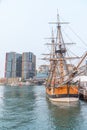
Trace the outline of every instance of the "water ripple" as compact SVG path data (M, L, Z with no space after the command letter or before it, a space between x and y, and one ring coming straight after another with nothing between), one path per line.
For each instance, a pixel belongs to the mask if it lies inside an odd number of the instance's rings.
M80 101L78 104L67 104L57 103L57 104L50 102L49 101L46 97L45 90L44 86L31 86L25 87L27 86L19 87L15 87L3 86L1 87L0 88L0 130L86 130L87 128L87 107L87 103L85 102Z

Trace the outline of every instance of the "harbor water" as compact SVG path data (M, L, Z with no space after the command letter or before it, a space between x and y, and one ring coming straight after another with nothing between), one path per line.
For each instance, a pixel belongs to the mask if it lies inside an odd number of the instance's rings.
M70 104L66 103L53 103L49 101L46 97L45 88L44 86L23 86L17 87L19 86L14 87L6 86L0 86L0 130L87 130L87 102L81 101L78 103L74 103Z

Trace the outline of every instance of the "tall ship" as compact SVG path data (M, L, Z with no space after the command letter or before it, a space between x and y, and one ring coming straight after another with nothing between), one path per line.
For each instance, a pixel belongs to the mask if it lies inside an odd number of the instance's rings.
M46 81L45 88L46 86L46 94L49 99L49 100L57 102L75 102L79 100L78 87L79 89L79 83L73 80L76 75L77 75L78 71L78 69L80 65L86 56L87 54L86 54L82 57L81 58L81 59L77 66L72 65L71 63L70 67L67 61L68 60L72 59L72 57L66 57L67 55L67 51L66 44L68 43L64 43L64 42L61 29L61 24L66 24L66 22L60 22L59 15L58 13L57 18L57 22L53 22L52 24L57 24L57 35L55 39L54 35L52 30L52 32L51 43L48 43L46 44L51 46L51 50L50 54L45 54L50 56L47 59L47 55L44 59L43 57L44 60L49 60L50 65L49 66L49 72L48 77ZM78 58L80 57L76 57L74 58Z

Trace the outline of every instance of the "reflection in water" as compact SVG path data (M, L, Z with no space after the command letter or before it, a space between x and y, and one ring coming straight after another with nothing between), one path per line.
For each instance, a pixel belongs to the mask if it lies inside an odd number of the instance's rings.
M75 107L79 107L80 103L81 102L69 102L71 103L65 102L55 102L51 101L51 103L59 108L66 108Z
M58 128L62 130L67 130L67 129L71 130L74 129L72 130L76 129L77 130L78 126L80 122L78 121L78 117L80 113L80 104L78 103L61 103L51 102L51 104L48 100L48 107L50 110L50 116L51 114L50 118L52 125L56 127L54 128L57 130Z
M29 91L29 87L12 87L6 86L8 87L3 87L4 89L4 94L3 92L4 98L3 100L4 104L2 115L1 117L1 114L0 115L0 119L2 122L0 123L0 127L1 129L0 130L6 129L4 130L10 129L8 130L13 129L18 129L16 128L20 129L22 127L23 130L25 126L27 127L31 121L35 119L33 112L35 107L34 104L36 103L34 102L35 100L34 101L35 98L33 90L32 90L33 88L30 89L30 91ZM0 113L1 113L1 104L0 106Z
M87 103L81 101L80 103L76 104L65 104L63 103L57 104L49 102L46 97L45 88L42 86L30 86L16 87L2 86L4 87L0 87L0 130L87 130Z
M3 114L4 110L3 112L4 104L4 87L2 86L0 86L0 116L3 117Z

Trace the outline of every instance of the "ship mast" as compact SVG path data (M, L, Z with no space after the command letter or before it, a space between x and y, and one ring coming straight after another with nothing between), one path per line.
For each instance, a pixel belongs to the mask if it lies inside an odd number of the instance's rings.
M60 69L60 75L61 79L60 77L60 83L62 83L64 79L64 71L63 66L63 62L62 58L63 60L62 50L61 46L62 48L61 37L61 27L59 21L59 14L57 15L58 17L58 37L59 41L58 42L60 51L59 55L60 59L60 65L59 63Z
M61 28L61 24L67 24L67 22L60 22L59 15L58 13L57 16L57 22L50 22L50 24L57 24L57 33L56 40L54 40L54 36L53 31L52 29L52 38L51 43L46 44L49 45L51 45L51 53L47 55L51 55L50 56L49 58L44 58L44 60L50 60L50 67L49 74L46 84L47 87L53 87L51 88L55 87L58 87L60 85L66 83L64 82L70 78L69 69L66 62L67 59L71 59L70 57L66 58L68 57L64 57L66 56L66 51L67 53L66 49L64 41L62 35Z
M59 64L60 76L60 81L59 82L60 84L63 83L64 79L64 68L67 68L66 70L68 71L68 69L66 63L64 56L65 56L66 50L62 36L61 29L61 24L65 24L63 23L61 23L59 18L59 14L57 14L57 21L58 19L57 26L57 42L58 46L57 46L55 51L57 55L57 57L59 58L59 62L58 66ZM65 66L66 67L64 67L64 66ZM67 73L68 73L68 72L67 71Z
M67 71L66 73L68 73L68 68L66 63L65 56L66 51L65 44L63 40L62 34L61 31L61 24L66 24L66 22L60 22L59 18L59 14L57 14L57 22L51 22L51 24L57 24L57 33L56 42L54 39L53 29L52 32L52 37L51 44L49 42L48 45L51 45L51 49L50 57L49 61L50 59L50 69L48 78L49 82L48 80L47 84L48 88L50 84L51 87L55 87L57 82L59 84L60 84L64 82L65 74L65 71Z
M51 47L50 60L50 72L48 78L49 82L48 80L47 86L49 87L50 83L52 88L53 86L54 88L55 80L55 75L56 77L55 73L56 75L55 70L56 66L55 63L55 59L54 61L55 57L55 44L54 37L53 28L52 30L52 37L51 44L52 42Z

